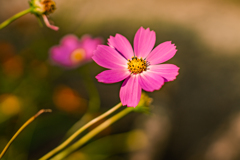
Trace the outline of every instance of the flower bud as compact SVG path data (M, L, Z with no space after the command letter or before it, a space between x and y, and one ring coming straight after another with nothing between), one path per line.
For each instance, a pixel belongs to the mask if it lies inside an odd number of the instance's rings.
M30 6L33 8L32 13L37 14L35 15L40 15L44 14L47 15L51 13L53 13L56 8L56 5L54 1L52 0L33 0L30 2Z
M52 0L32 0L29 2L31 9L32 7L32 9L31 13L35 14L38 17L42 16L45 24L46 24L46 26L52 29L57 31L59 29L58 27L51 24L49 22L47 15L50 15L48 14L53 13L56 8L56 5L54 1Z
M150 113L150 108L149 108L152 102L152 98L150 98L147 94L143 92L141 96L140 102L138 104L133 110L133 111L137 112L148 113L146 114Z

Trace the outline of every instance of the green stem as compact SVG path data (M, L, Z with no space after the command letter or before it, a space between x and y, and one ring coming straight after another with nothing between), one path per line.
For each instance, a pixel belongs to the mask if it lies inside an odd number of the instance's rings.
M84 67L80 67L80 72L82 76L84 84L88 93L89 99L88 109L86 113L82 116L82 118L75 123L69 130L66 134L66 136L68 136L74 133L77 129L81 127L86 123L92 119L93 118L91 118L93 114L91 113L95 113L99 110L100 106L100 99L98 91L94 82L90 74L89 68L87 63Z
M71 153L76 150L87 142L91 139L96 135L115 122L132 111L133 111L133 107L128 107L126 108L117 114L107 120L91 131L86 135L72 145L55 156L50 160L57 160L62 159L69 155Z
M98 111L98 110L100 106L100 99L98 91L96 88L95 84L90 74L89 68L87 63L85 67L81 67L80 69L81 69L80 71L83 76L83 79L87 90L89 95L89 103L88 108L89 106L88 111L89 113L93 113L97 111Z
M33 121L40 115L45 112L51 112L51 110L49 109L43 109L41 110L36 114L33 116L20 127L20 128L14 135L7 144L3 150L0 155L0 159L1 159L11 144L22 131Z
M60 145L45 155L41 158L38 160L44 160L48 159L61 150L71 143L77 136L93 124L101 120L111 114L122 106L122 104L120 103L118 104L103 114L89 122L78 130L66 140Z
M32 8L28 8L30 9L27 9L16 14L10 18L6 20L0 24L0 30L5 27L18 18L26 14L31 12L32 10Z

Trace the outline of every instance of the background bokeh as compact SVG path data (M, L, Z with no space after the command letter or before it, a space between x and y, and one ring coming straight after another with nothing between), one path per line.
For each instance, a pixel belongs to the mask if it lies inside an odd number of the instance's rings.
M132 42L137 29L141 26L155 31L157 36L156 44L169 40L176 44L178 50L176 55L167 63L173 63L180 67L180 73L175 81L167 83L159 90L149 94L153 99L152 114L146 115L135 113L131 113L100 134L89 143L76 152L70 155L67 159L100 160L187 160L240 160L240 18L240 4L238 0L139 0L56 0L57 9L50 17L56 26L60 26L60 30L56 32L44 26L40 27L38 21L34 15L29 14L22 17L0 31L0 151L20 126L40 109L45 108L51 108L54 112L42 115L22 132L20 136L16 139L4 157L5 160L10 159L22 160L39 158L58 145L68 134L69 129L81 118L86 111L89 101L89 95L84 80L81 68L88 69L100 94L101 104L99 111L95 116L107 110L119 102L119 90L121 83L113 84L106 84L98 83L94 77L104 69L93 62L75 69L66 69L53 65L49 59L49 47L57 45L63 36L70 33L80 37L85 34L89 34L95 37L102 37L106 43L108 37L117 33L124 35ZM28 0L0 0L0 23L18 12L28 8Z

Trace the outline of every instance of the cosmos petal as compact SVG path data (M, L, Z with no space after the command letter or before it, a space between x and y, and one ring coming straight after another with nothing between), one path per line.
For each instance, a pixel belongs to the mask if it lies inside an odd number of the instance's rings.
M103 42L102 38L92 38L92 37L88 35L84 35L81 39L82 45L84 49L86 52L86 59L91 59L93 55L93 51L97 49L97 46L103 43Z
M139 83L143 90L150 92L154 91L155 90L159 90L162 86L164 83L164 78L160 75L150 71L148 71L143 73L138 77L140 77L139 79Z
M179 67L175 66L177 65L171 64L161 64L157 65L153 65L149 66L149 71L152 73L160 75L165 78L165 81L172 81L176 79L176 76L179 74L178 70L179 72Z
M152 65L162 63L172 58L175 54L177 50L175 45L170 43L172 42L171 41L167 41L167 42L162 43L157 46L148 56L146 60Z
M72 51L78 48L79 46L80 48L79 43L79 41L77 36L70 34L71 35L67 35L62 38L60 43L61 45L66 47L70 50Z
M71 53L67 47L63 46L55 46L51 48L50 47L49 53L50 51L50 58L54 63L66 66L71 66L72 64L71 60L70 59L70 55Z
M115 49L108 46L102 45L98 45L97 49L94 52L94 54L92 58L97 64L103 67L110 69L126 69L128 61L115 50Z
M135 35L134 40L134 52L137 57L142 57L143 59L147 57L147 56L151 51L153 48L155 44L156 39L156 35L154 31L150 31L150 29L149 28L145 29L142 26L137 32Z
M110 37L108 40L109 47L110 46L112 46L113 47L123 55L126 59L130 59L134 56L132 47L129 41L123 36L119 34L115 34L117 35L115 37L111 36Z
M123 69L119 70L107 70L102 72L95 77L97 78L99 82L106 83L114 83L119 82L123 80L129 76L130 74L130 73L126 68L125 70Z
M141 88L138 81L139 81L139 75L132 75L128 77L123 83L120 90L120 98L123 105L127 105L129 107L136 107L138 104L140 100L141 96Z

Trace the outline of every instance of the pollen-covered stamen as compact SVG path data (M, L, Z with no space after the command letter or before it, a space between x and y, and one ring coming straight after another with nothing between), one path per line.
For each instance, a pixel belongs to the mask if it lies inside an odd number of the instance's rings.
M133 58L132 56L132 60L128 60L128 68L131 73L135 74L142 73L142 72L147 70L147 61L141 58L140 59L134 56Z
M42 0L41 3L43 4L45 12L45 14L49 14L54 12L53 11L56 9L56 5L54 1L52 0Z

